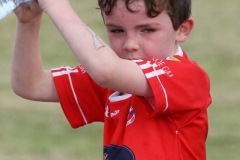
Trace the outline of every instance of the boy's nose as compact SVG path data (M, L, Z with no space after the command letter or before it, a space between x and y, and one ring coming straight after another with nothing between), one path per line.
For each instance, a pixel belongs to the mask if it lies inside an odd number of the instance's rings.
M139 49L139 45L137 37L129 37L125 39L124 46L123 45L124 50L129 51L127 52L131 52Z

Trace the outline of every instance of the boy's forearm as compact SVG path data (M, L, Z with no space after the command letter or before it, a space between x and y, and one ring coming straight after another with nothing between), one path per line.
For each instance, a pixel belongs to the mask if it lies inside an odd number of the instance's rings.
M32 87L31 85L36 81L42 73L42 69L41 58L39 52L38 43L39 33L41 22L41 17L33 22L29 23L23 23L17 22L15 37L15 40L13 48L12 63L12 71L11 75L12 85L14 91L20 94L24 94L22 96L25 94L27 94L27 90ZM26 93L23 92L26 91Z
M96 76L97 79L99 77L96 74L101 72L101 68L110 68L110 64L112 60L118 58L115 53L113 53L112 49L108 46L98 37L96 35L92 30L85 25L85 24L78 16L74 11L68 2L63 2L62 5L59 5L53 8L49 7L47 13L68 44L79 61L93 78ZM108 61L108 64L104 63Z

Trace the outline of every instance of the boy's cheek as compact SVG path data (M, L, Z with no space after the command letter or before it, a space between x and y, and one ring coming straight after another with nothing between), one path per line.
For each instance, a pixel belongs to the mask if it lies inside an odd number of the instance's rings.
M110 45L112 49L116 52L118 52L122 51L123 47L123 45L119 39L109 39Z

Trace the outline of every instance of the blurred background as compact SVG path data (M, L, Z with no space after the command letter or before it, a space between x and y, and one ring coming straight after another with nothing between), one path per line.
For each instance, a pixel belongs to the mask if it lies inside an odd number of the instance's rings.
M240 27L239 12L240 5L239 0L193 0L193 16L195 19L195 28L187 41L182 46L192 60L197 61L200 66L206 70L210 77L211 81L211 93L213 102L209 109L209 135L207 141L207 154L208 160L239 160L240 142L240 62ZM11 53L14 37L16 19L13 13L0 21L0 159L3 160L43 160L96 160L102 158L102 123L96 123L77 129L72 129L68 123L58 103L52 103L34 102L23 99L15 95L11 89L10 82ZM76 66L78 63L61 37L46 15L45 14L41 33L40 42L44 68L49 69L62 66ZM76 11L95 32L107 42L105 31L100 13L96 9L97 5L97 1L81 0L70 0Z

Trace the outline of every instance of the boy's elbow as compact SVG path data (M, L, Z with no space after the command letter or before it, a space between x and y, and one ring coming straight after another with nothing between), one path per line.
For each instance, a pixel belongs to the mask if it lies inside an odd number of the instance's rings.
M22 97L23 97L23 94L20 88L20 86L19 88L17 84L16 86L16 84L12 82L11 85L11 87L14 93L19 96Z
M13 92L17 95L25 99L28 99L27 96L26 96L19 90L13 87L12 88Z
M25 99L30 99L30 97L31 93L27 87L23 87L27 85L19 84L17 81L11 80L11 87L14 93L19 96Z

